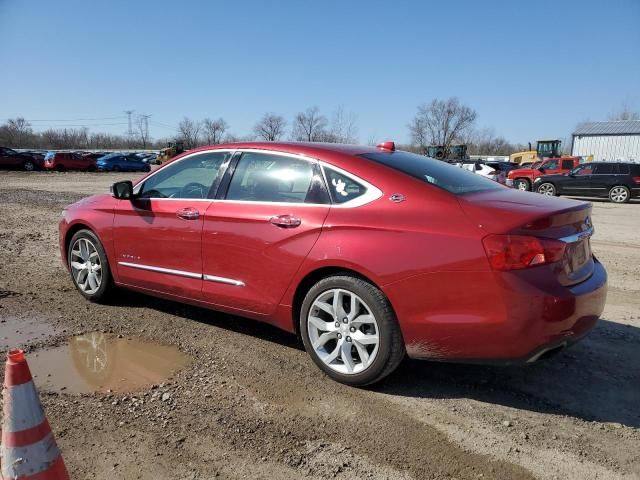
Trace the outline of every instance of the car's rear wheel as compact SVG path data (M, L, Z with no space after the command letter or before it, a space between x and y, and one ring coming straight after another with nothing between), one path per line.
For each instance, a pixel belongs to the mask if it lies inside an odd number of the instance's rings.
M530 182L526 179L519 178L521 179L516 179L514 182L514 187L519 190L524 191L530 191L531 187Z
M301 307L300 330L305 348L316 365L332 378L342 383L355 386L363 386L380 380L395 370L404 357L405 353L403 338L393 310L387 298L378 288L364 280L349 275L340 275L326 278L315 284L306 295Z
M615 203L625 203L629 201L630 197L630 190L626 186L618 185L620 186L615 186L611 188L608 195L610 200Z
M24 171L32 171L35 169L35 165L33 161L29 160L25 160L27 161L24 161L22 166Z
M537 192L544 195L551 196L555 196L556 194L556 190L555 186L551 183L547 182L540 184L537 189Z
M75 286L84 297L92 301L99 302L105 300L113 287L111 275L107 257L103 247L96 235L90 230L83 229L75 233L69 243L67 258L70 273Z
M55 168L56 171L60 172L64 172L66 170L64 166L62 165L57 165Z

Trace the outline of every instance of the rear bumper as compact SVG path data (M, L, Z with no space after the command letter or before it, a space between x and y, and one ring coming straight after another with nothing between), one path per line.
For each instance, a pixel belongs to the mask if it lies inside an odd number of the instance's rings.
M408 355L413 358L480 363L519 364L533 362L551 350L570 345L583 337L594 327L604 308L607 291L607 274L601 263L595 260L593 274L585 281L570 288L549 282L547 273L541 269L534 269L530 272L444 272L410 278L412 298L403 303L401 296L410 294L406 282L386 286L385 290L396 310L403 334Z

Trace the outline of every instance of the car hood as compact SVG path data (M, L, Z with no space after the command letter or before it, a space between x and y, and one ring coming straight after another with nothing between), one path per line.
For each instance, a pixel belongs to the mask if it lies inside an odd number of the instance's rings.
M505 188L496 190L458 196L460 205L464 213L488 233L506 233L538 220L562 213L590 208L591 204L587 202L554 197Z
M508 178L513 178L524 175L526 176L534 173L534 169L522 168L518 169L514 169L508 172Z

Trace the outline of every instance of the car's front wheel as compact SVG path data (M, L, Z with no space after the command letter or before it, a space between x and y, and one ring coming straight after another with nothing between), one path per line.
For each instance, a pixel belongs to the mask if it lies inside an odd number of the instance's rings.
M615 203L625 203L629 201L630 197L630 190L625 186L619 185L621 186L615 186L611 188L608 195L610 200Z
M347 275L339 275L322 279L310 289L302 303L300 319L300 330L305 348L317 366L334 379L342 383L355 386L362 386L376 382L393 372L404 358L405 352L403 338L393 310L386 296L372 284L359 278Z
M92 231L84 229L75 233L69 243L67 258L70 273L75 286L84 297L92 301L99 302L107 298L113 287L111 275L107 257L101 242Z
M27 161L24 161L23 166L22 164L24 170L27 171L32 171L35 169L35 165L33 161L29 160L25 160Z
M519 190L522 191L530 191L531 189L530 183L527 179L523 179L521 178L514 181L514 187Z
M551 196L555 196L556 194L556 190L555 186L551 183L547 182L540 184L537 189L537 192L544 195Z

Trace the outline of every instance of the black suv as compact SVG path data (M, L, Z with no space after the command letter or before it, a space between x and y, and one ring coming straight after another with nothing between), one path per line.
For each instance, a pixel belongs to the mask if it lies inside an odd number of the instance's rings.
M564 175L550 175L542 176L535 180L532 191L551 196L560 195L608 197L611 202L618 203L626 203L632 198L640 196L640 163L594 162L580 165Z

